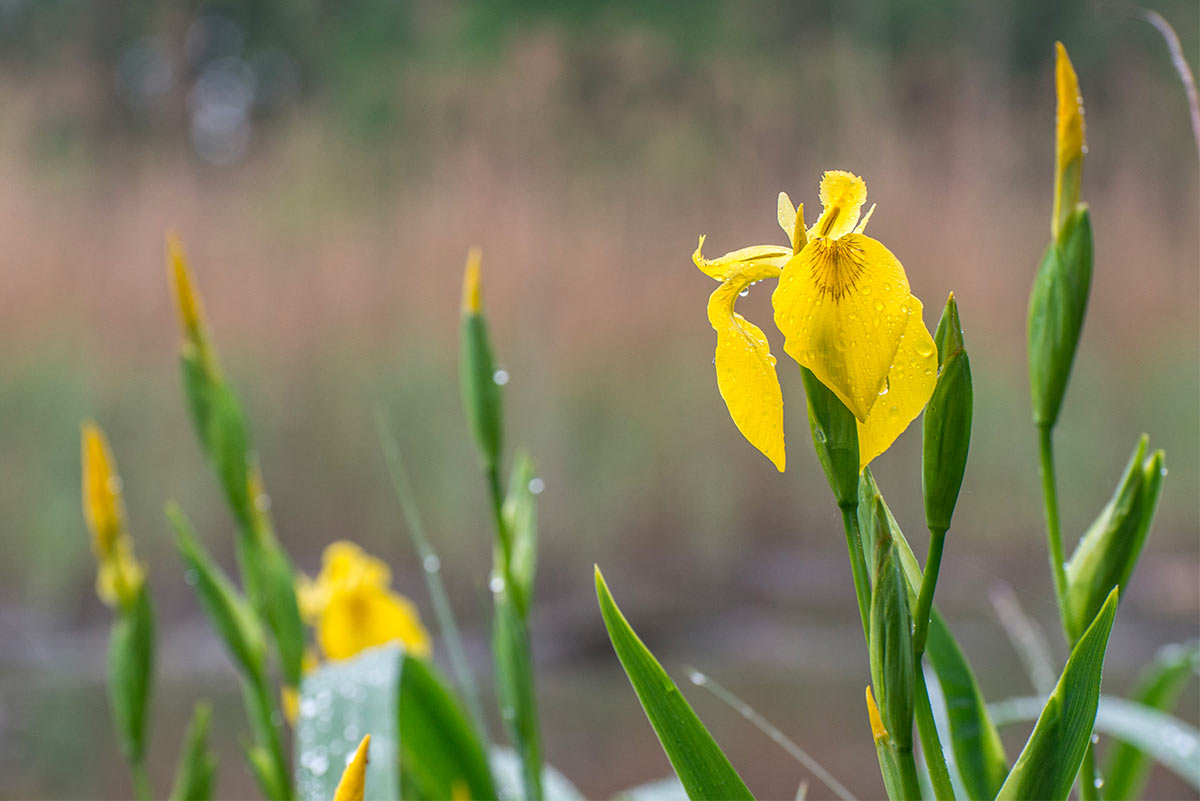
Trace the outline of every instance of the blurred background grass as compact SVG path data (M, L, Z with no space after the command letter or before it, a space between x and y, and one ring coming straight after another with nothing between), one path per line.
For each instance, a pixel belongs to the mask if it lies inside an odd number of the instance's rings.
M820 171L840 167L864 175L878 209L871 230L902 259L932 327L948 290L961 305L978 389L972 456L938 591L992 698L1028 691L986 599L989 586L1011 583L1029 612L1055 631L1024 365L1025 299L1048 236L1053 134L1052 41L1068 44L1085 92L1090 150L1084 184L1097 231L1092 305L1059 437L1063 515L1070 545L1103 504L1141 431L1166 450L1169 475L1156 524L1115 629L1106 691L1121 691L1159 643L1196 636L1200 561L1200 346L1197 170L1182 92L1156 32L1107 5L945 0L600 3L536 0L183 3L11 0L0 4L0 531L0 796L118 797L129 793L102 695L107 612L93 596L93 567L79 510L78 421L91 415L108 430L122 471L138 552L149 564L162 638L152 772L165 788L191 699L214 694L224 796L253 793L236 751L243 722L228 663L205 627L167 536L161 503L178 498L226 565L232 558L231 522L192 438L179 393L174 320L163 267L163 230L173 226L186 241L227 369L250 414L281 536L299 566L313 573L326 542L349 537L389 560L402 587L426 609L422 583L389 489L371 412L381 406L393 420L483 672L487 510L457 402L457 288L468 245L483 245L485 296L498 355L512 378L505 391L511 441L531 447L545 482L536 641L548 757L595 797L669 772L605 641L591 590L590 565L599 561L631 619L673 672L687 660L746 696L861 794L878 793L860 694L867 677L837 515L811 453L798 374L781 358L791 459L783 476L738 436L716 391L704 304L712 285L689 262L700 232L712 253L781 238L773 209L780 188L814 208ZM790 797L802 772L727 711L701 696L696 705L760 794ZM877 463L876 476L920 551L919 438L910 433ZM1200 16L1194 1L1151 3L1175 25L1195 66ZM738 307L753 320L769 321L769 288L756 289ZM1180 796L1188 790L1163 773L1151 790ZM1194 687L1180 714L1198 719Z

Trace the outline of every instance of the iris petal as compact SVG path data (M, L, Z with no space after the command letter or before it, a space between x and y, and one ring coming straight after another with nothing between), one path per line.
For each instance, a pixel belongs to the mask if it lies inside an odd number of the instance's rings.
M923 321L921 301L912 295L910 302L912 309L892 367L885 381L886 393L879 396L866 420L858 423L858 436L861 468L888 449L896 439L922 411L931 396L937 381L937 354L934 342Z
M774 268L776 276L779 270L793 255L790 247L762 245L747 247L727 253L715 259L705 259L701 251L706 237L701 236L697 247L693 255L693 260L697 267L711 277L721 281L730 280L748 269L757 269L764 266Z
M740 291L751 281L778 274L777 270L763 270L761 275L748 273L724 283L712 293L708 306L709 320L717 335L715 362L719 390L736 425L746 439L772 461L781 473L785 468L785 450L783 430L783 406L782 395L776 372L776 359L770 352L768 342L762 330L734 311L734 303Z
M784 268L773 298L776 324L785 336L785 351L800 364L809 369L842 400L859 421L865 421L879 397L896 356L912 310L916 307L902 265L884 245L862 234L847 234L839 239L813 238Z

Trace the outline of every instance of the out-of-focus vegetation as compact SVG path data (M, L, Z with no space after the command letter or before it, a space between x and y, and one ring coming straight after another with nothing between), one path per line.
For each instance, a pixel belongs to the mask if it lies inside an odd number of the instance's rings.
M486 247L490 316L505 349L510 419L536 454L544 481L538 657L575 673L545 680L547 756L595 793L654 777L663 766L615 748L609 766L590 766L570 722L590 702L570 694L602 640L587 582L595 560L647 583L622 603L691 645L737 629L742 607L771 604L779 617L729 636L713 664L750 661L739 688L755 703L774 704L778 678L800 661L815 688L840 683L834 625L857 625L835 517L796 490L822 485L813 459L795 459L784 478L738 439L714 390L703 299L711 287L687 260L705 226L714 253L745 241L776 241L771 214L778 189L812 204L821 169L843 166L864 176L882 207L871 227L904 261L915 291L934 305L953 287L969 323L976 390L975 436L941 597L986 618L965 588L1007 579L1039 618L1054 623L1041 542L1034 440L1028 431L1023 307L1045 238L1049 188L1034 192L1054 157L1045 137L1053 40L1067 41L1088 98L1088 187L1097 239L1096 286L1060 438L1062 509L1068 548L1104 501L1140 427L1169 448L1171 479L1138 574L1112 642L1155 643L1195 634L1200 415L1196 166L1182 93L1154 29L1088 3L897 1L882 3L585 2L120 3L13 0L0 4L0 499L3 512L0 633L11 644L1 661L0 758L15 794L80 794L83 775L122 788L119 765L70 726L32 726L78 708L103 721L100 645L86 634L103 621L79 513L77 421L97 417L119 451L132 527L166 625L197 616L162 519L161 499L178 498L216 555L232 560L231 528L178 403L174 326L160 252L164 228L184 234L231 373L254 424L280 534L301 567L315 573L322 544L347 535L392 562L400 585L417 583L415 561L401 537L371 410L381 404L394 419L450 578L485 575L487 505L469 489L472 458L453 379L459 270L467 245ZM912 463L920 442L906 434L874 471L891 498L918 498L919 476L887 468ZM1194 2L1151 4L1175 24L1195 65L1200 24ZM467 624L482 615L484 587L450 579ZM115 762L64 775L48 755ZM180 641L164 643L165 676L194 654ZM208 685L225 664L207 656L185 680ZM1114 646L1110 678L1119 687L1132 667ZM803 437L803 404L785 408L792 438ZM750 293L746 315L764 316L766 293ZM218 696L213 729L238 713ZM858 684L828 706L862 703ZM191 706L164 693L160 715ZM783 369L781 380L799 397L799 374ZM831 741L822 755L834 766L843 755ZM896 503L902 522L922 512ZM621 763L640 775L609 775Z

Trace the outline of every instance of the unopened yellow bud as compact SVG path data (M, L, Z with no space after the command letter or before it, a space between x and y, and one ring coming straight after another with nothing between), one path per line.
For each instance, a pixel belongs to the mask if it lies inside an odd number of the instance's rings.
M193 283L181 241L175 233L169 232L166 241L168 269L173 289L180 324L185 338L191 340L196 339L204 323L204 313L201 301L193 287Z
M1076 73L1065 48L1061 42L1056 42L1056 91L1057 95L1055 189L1052 234L1057 238L1067 217L1074 211L1079 199L1083 155L1086 151L1083 102Z
M881 719L879 710L872 693L871 687L867 686L865 692L869 718L873 737L876 742L881 742L888 737L888 733Z
M365 773L368 760L368 753L371 736L367 734L360 743L356 752L344 771L335 792L333 801L363 801L365 786Z
M125 528L125 520L120 481L108 443L101 429L93 421L85 421L82 426L82 500L85 520L92 537L93 549L97 559L104 559L113 552L118 539Z
M480 275L481 251L479 247L474 247L469 250L463 281L462 308L463 313L469 315L479 314L481 309Z

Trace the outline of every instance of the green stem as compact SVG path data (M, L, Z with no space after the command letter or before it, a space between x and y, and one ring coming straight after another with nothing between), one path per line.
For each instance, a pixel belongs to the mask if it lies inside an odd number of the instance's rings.
M871 593L869 577L866 568L857 513L857 505L847 505L841 507L843 522L861 620L865 639L869 642L869 614Z
M377 410L376 420L394 490L412 540L421 562L427 586L453 671L461 688L481 742L488 742L486 722L478 688L466 657L462 638L440 572L440 559L427 536L417 503L394 438L388 428L382 412Z
M918 660L916 682L917 695L916 702L916 720L924 754L935 796L939 801L952 800L956 798L942 747L935 723L924 673Z
M938 578L946 534L946 530L930 529L931 538L914 618L914 650L918 666L925 647L933 597Z
M1097 776L1093 743L1089 742L1085 752L1078 779L1080 787L1080 794L1083 801L1101 801L1102 796L1100 790L1096 785Z
M1046 524L1051 568L1055 593L1064 632L1069 643L1074 641L1071 628L1069 611L1067 607L1067 596L1066 579L1059 513L1052 438L1052 427L1048 425L1038 425L1039 441L1040 469L1044 499Z
M153 792L144 760L140 758L130 762L130 766L132 777L134 796L137 801L150 801L154 797Z
M277 790L285 796L280 801L289 801L294 797L289 766L279 735L279 728L275 721L281 718L269 683L263 675L247 678L246 687L246 702L257 745L265 749L270 756L279 786Z
M919 801L922 797L913 749L909 748L904 750L897 749L894 751L901 781L901 789L905 801Z

